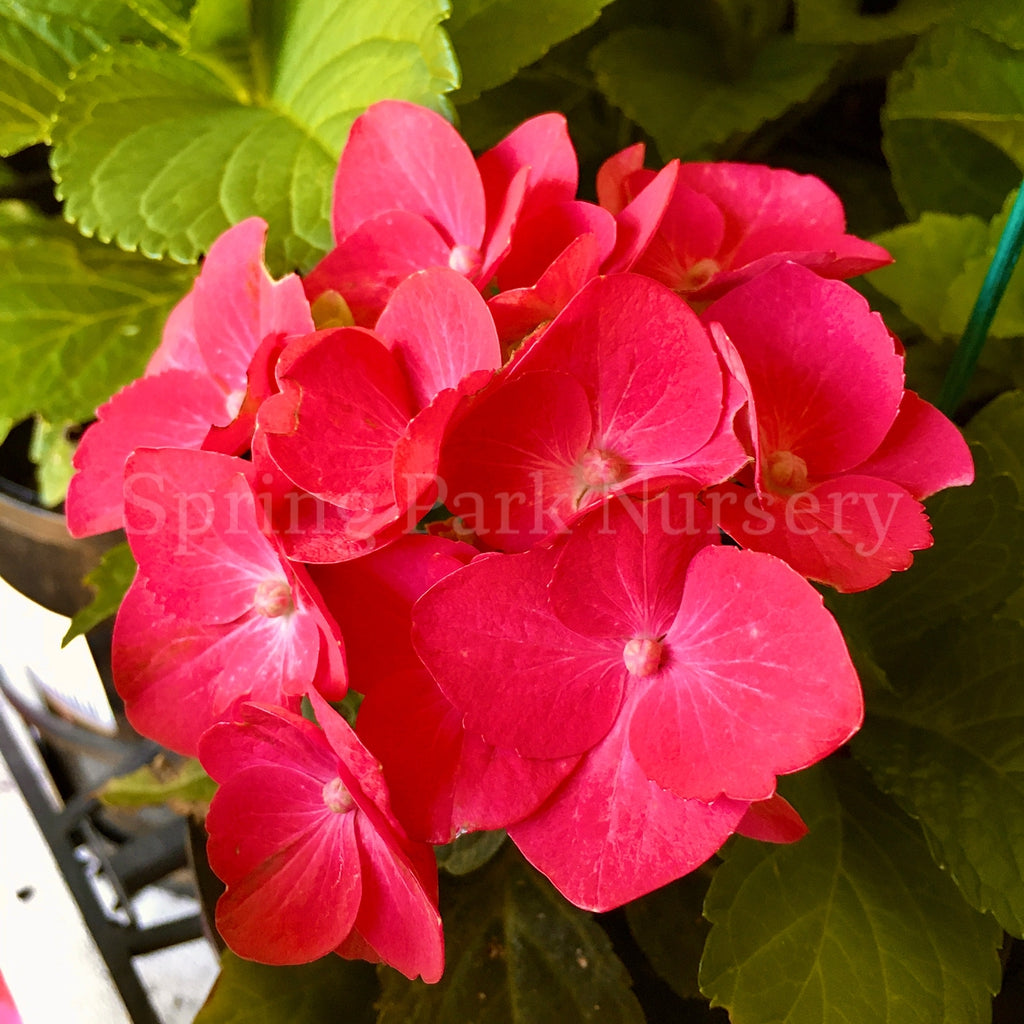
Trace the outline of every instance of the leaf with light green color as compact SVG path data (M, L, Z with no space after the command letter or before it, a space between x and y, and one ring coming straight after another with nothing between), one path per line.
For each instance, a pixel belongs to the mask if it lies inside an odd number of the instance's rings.
M786 780L783 791L808 823L810 834L795 844L778 846L737 839L713 879L704 909L712 925L700 971L701 988L714 1004L728 1008L732 1024L846 1024L876 1022L899 1024L988 1024L991 1020L991 996L1000 986L999 946L1003 935L995 922L972 909L932 860L919 829L848 760L818 766Z
M175 24L175 12L154 0L35 0L9 0L0 9L0 154L9 154L33 143L49 141L51 123L72 70L89 56L124 38L154 42L171 37L154 24L154 20ZM146 18L144 10L152 15L161 8L164 19Z
M1024 574L1024 519L1017 510L1018 492L1011 477L996 472L982 447L972 445L977 479L972 486L948 489L928 500L927 508L934 536L934 547L915 553L912 568L865 592L830 597L829 603L842 623L871 640L876 658L887 668L885 653L914 639L943 622L992 613L1015 590Z
M451 875L456 876L468 874L478 869L490 861L501 848L506 839L506 833L500 830L468 833L458 837L450 843L435 848L438 865Z
M75 446L68 438L68 430L76 424L68 422L61 424L52 424L40 417L35 418L28 452L29 458L36 467L36 487L40 504L48 508L54 508L64 500L73 470L71 462Z
M115 391L139 375L159 341L166 314L188 289L195 270L156 262L84 239L66 224L36 216L19 220L11 212L25 209L15 205L0 215L0 378L18 385L0 390L0 414L18 421L36 412L51 422L86 422Z
M873 240L888 250L894 256L894 263L871 272L870 285L897 303L904 315L922 328L929 337L939 340L947 335L943 327L945 301L953 284L963 272L966 261L972 255L984 251L988 235L987 223L976 217L927 212L917 221L874 236Z
M205 772L198 760L193 758L169 762L160 754L156 761L126 774L109 780L97 792L98 798L107 805L121 807L143 807L168 803L180 805L208 805L218 786Z
M627 904L625 913L631 933L657 974L682 998L702 998L697 982L698 970L709 928L702 911L710 880L709 875L700 869Z
M890 78L887 102L883 110L884 146L895 184L906 209L915 218L925 209L938 209L953 213L974 213L987 219L997 211L1007 193L1019 183L1024 163L1024 54L960 25L943 25L924 35L902 68Z
M382 98L403 98L445 111L444 95L458 76L447 38L439 24L446 11L444 0L329 0L298 0L290 5L254 0L248 62L240 63L229 21L207 30L206 42L232 44L220 60L206 53L193 56L137 47L117 47L84 66L68 89L54 132L53 168L66 213L84 233L153 255L167 254L180 261L194 261L226 227L254 214L270 223L266 259L275 272L309 267L330 245L329 208L334 167L352 121L368 105Z
M77 636L83 635L115 614L135 575L136 563L129 546L125 541L112 547L105 552L96 568L86 575L84 582L94 590L93 599L73 616L62 642L64 647Z
M634 27L613 34L593 50L590 62L600 88L607 98L654 137L662 156L696 159L713 155L718 147L735 137L749 135L765 123L781 116L793 106L808 100L825 85L840 53L833 47L803 45L781 34L767 43L753 59L745 78L732 81L725 78L713 46L700 34L649 27Z
M570 905L509 846L484 869L460 879L450 879L442 893L441 913L445 924L446 974L437 985L410 982L390 969L381 973L383 988L377 1024L615 1024L643 1024L644 1015L630 988L628 974L612 950L610 940L591 915Z
M1024 623L1007 621L989 622L976 620L967 628L935 631L908 653L900 692L873 700L867 721L852 745L855 753L870 770L876 783L922 824L937 863L950 873L970 903L979 910L992 913L1005 930L1019 937L1024 935L1024 737Z
M555 44L581 31L593 23L611 0L454 0L452 14L447 26L462 69L462 86L456 98L459 103L470 102L484 91L510 80L519 69L539 59Z
M941 328L949 335L959 338L967 323L991 264L1017 194L1015 189L1007 198L1000 213L987 225L987 235L980 251L966 253L963 272L951 283L942 308ZM1011 275L988 332L989 339L1024 338L1024 266L1018 266ZM990 339L986 347L992 347Z
M194 1024L352 1024L375 1024L374 1002L378 989L374 968L365 962L346 960L333 954L309 964L294 966L271 966L244 960L225 950L221 957L221 972L203 1007L194 1019Z

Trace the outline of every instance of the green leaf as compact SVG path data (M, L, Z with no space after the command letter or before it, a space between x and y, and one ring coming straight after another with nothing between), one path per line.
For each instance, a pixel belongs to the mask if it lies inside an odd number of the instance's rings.
M625 912L630 931L657 974L682 998L702 998L697 982L698 968L710 928L702 911L710 880L702 871L696 871L626 905Z
M51 422L85 422L114 391L140 375L159 338L167 314L188 288L195 271L151 261L85 240L67 225L37 217L22 221L0 215L0 378L18 385L0 390L0 414L18 421L36 412Z
M374 967L361 961L351 961L332 954L312 963L298 966L270 966L243 960L226 950L221 956L221 972L206 1002L195 1018L194 1024L339 1024L375 1024L374 1003L378 990Z
M845 627L870 638L876 656L886 668L885 652L900 647L941 623L991 613L1015 590L1024 574L1024 519L1017 510L1018 491L1010 477L996 473L983 448L974 445L976 480L971 487L946 490L927 501L933 531L934 547L916 553L909 572L895 574L881 586L861 593L830 597L829 603Z
M154 0L123 2L119 0L8 0L0 11L0 154L9 154L33 143L49 141L51 124L71 71L86 58L120 39L129 38L156 42L169 36L150 20L141 16L143 7L155 9L162 6ZM172 23L174 11L166 11L165 22Z
M96 568L86 575L84 582L94 589L95 593L90 603L75 613L61 643L64 647L77 636L86 634L90 630L115 614L135 575L136 563L128 544L123 542L107 550Z
M1024 164L1024 54L959 25L940 26L922 38L901 70L890 78L887 104L883 111L884 145L899 195L910 215L916 217L926 208L956 213L974 213L987 219L996 212L1008 192L1018 184Z
M73 471L71 461L75 446L68 438L68 430L75 425L69 422L61 424L52 424L40 417L35 417L28 453L29 458L36 467L36 482L40 505L52 509L64 501Z
M628 973L613 952L608 937L590 915L569 905L542 876L525 864L509 845L503 855L492 860L485 869L449 883L442 894L442 914L445 925L447 966L443 979L434 986L409 981L391 970L382 972L383 989L378 1024L578 1024L585 1021L606 1024L643 1024L643 1013L630 989Z
M903 314L923 329L930 338L940 340L948 335L944 327L944 303L953 284L963 272L968 258L984 251L988 235L987 225L978 217L926 212L917 221L874 236L873 240L893 254L895 263L872 272L870 278L871 286L897 303Z
M951 0L901 0L882 13L862 14L860 0L796 0L796 36L803 41L817 43L871 43L903 36L919 34L949 16Z
M870 704L870 715L852 747L881 788L893 796L909 814L921 822L937 862L949 872L971 904L981 911L991 911L1004 929L1018 936L1024 935L1024 717L1024 623L1004 621L988 622L974 620L970 627L928 634L917 647L907 653L908 664L900 676L906 683L899 694L884 696Z
M225 43L226 52L191 55L121 46L91 61L69 86L54 132L53 169L67 214L83 232L152 255L168 254L181 262L195 260L225 228L253 214L270 222L267 258L274 271L309 267L330 244L329 201L335 165L352 120L370 103L386 97L406 98L441 110L457 75L447 38L438 24L446 12L444 0L329 0L301 0L287 5L253 0L248 62L239 63L238 37L229 20L205 31L203 44Z
M892 252L896 262L871 274L870 286L898 304L900 312L920 327L932 341L957 341L963 333L983 283L1016 195L1013 191L1004 204L1002 211L987 224L978 218L926 212L918 221L875 236L875 240ZM981 354L980 365L1014 379L1017 371L1024 372L1019 345L1002 344L999 340L1024 338L1024 269L1014 272L989 330L989 340Z
M706 38L695 33L650 27L633 27L614 33L592 51L591 64L599 86L608 99L655 138L662 156L694 159L713 155L718 147L737 136L747 136L766 122L778 118L793 106L811 98L826 82L840 55L836 48L803 45L786 36L776 36L752 59L745 77L733 81L726 78L715 51Z
M490 861L501 848L507 836L503 830L469 833L458 837L452 842L435 849L438 865L454 877L471 873Z
M142 807L168 803L189 807L196 804L208 805L218 786L206 773L195 758L169 762L164 755L159 755L155 761L127 774L108 780L97 792L98 798L106 805L120 807Z
M1024 391L1013 391L999 396L972 418L966 430L966 437L983 445L991 461L995 472L1007 474L1013 478L1021 495L1024 496Z
M539 59L555 44L581 31L595 21L610 0L455 0L451 17L447 26L462 69L462 86L456 98L459 103L471 101L484 91L510 80L519 69Z
M704 907L712 926L701 968L701 988L714 1004L727 1007L732 1024L843 1024L890 1021L902 1024L987 1024L991 1019L991 995L1000 985L1000 967L996 952L1003 934L993 921L977 913L964 901L952 881L935 866L917 826L847 761L815 767L788 780L783 792L808 822L810 833L796 844L776 846L737 839L716 873Z

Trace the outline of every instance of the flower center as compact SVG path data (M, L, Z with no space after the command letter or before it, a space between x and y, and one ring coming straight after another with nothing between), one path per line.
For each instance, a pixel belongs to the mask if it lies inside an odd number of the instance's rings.
M808 486L808 476L806 463L801 457L788 450L772 452L767 458L767 475L769 488L777 493L789 495L806 490Z
M703 258L694 263L686 272L677 289L678 293L685 294L696 291L705 286L721 269L720 263L710 258Z
M629 467L626 461L614 453L594 448L585 451L580 460L581 475L583 483L589 488L600 489L606 488L619 482L628 475Z
M270 618L279 617L289 613L294 610L294 604L291 589L287 582L281 580L269 579L261 582L257 587L254 597L254 606L257 613Z
M627 642L623 651L623 660L628 672L635 677L642 678L649 676L657 672L661 665L663 654L663 645L660 641L650 638L634 638Z
M340 778L334 778L324 785L322 793L325 805L334 813L340 814L351 810L354 805L354 801L350 793Z
M472 246L460 244L453 247L450 253L448 263L450 268L467 277L472 277L480 270L482 263L482 257L479 251Z

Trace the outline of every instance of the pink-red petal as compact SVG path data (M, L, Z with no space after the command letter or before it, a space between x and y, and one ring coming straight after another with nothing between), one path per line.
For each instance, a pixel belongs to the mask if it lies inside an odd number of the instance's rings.
M389 100L374 104L354 122L340 160L334 184L332 221L336 242L345 239L363 223L393 209L422 215L444 234L449 245L466 245L479 249L483 239L485 219L484 192L472 153L455 128L437 113L411 103Z
M780 560L727 547L708 547L697 553L691 562L679 614L664 639L668 658L648 692L640 699L630 727L630 748L648 777L678 795L709 801L723 795L746 801L766 800L775 790L775 776L805 768L835 750L858 729L864 712L860 687L839 627L823 607L820 595Z
M418 601L413 610L414 645L447 698L465 715L465 726L497 746L513 748L526 757L561 758L584 752L606 734L617 714L625 681L620 645L580 636L561 624L547 605L547 589L553 558L550 551L539 548L522 555L485 555L441 580Z
M903 394L903 359L895 353L888 329L857 292L843 282L827 281L795 264L781 264L730 292L705 310L704 322L719 321L742 359L756 410L759 479L764 481L768 460L777 452L790 452L802 459L812 480L851 469L873 453L891 428Z
M616 908L694 870L715 853L734 830L746 811L746 803L723 799L710 804L681 798L649 780L633 757L628 740L631 708L627 703L610 732L583 759L575 771L538 812L509 828L509 835L530 862L547 877L571 903L600 913Z
M377 323L376 332L383 339L404 369L415 405L419 409L425 408L442 390L457 387L465 377L477 370L497 370L501 364L501 352L494 323L481 295L462 275L443 267L415 273L397 287Z
M116 394L98 410L96 423L87 429L72 460L77 471L70 482L66 507L69 532L77 538L120 528L123 524L124 463L136 448L169 446L199 449L212 423L230 418L225 394L207 375L189 370L174 369L135 381Z

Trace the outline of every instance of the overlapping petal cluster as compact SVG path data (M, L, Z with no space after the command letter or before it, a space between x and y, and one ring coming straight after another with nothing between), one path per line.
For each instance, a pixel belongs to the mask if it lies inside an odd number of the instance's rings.
M107 403L81 444L67 515L76 534L124 525L140 568L115 624L114 672L130 718L147 736L200 758L221 786L208 818L211 863L228 885L217 915L222 933L241 955L276 963L304 962L334 950L436 981L444 966L432 845L478 829L502 829L574 904L601 911L620 905L701 865L732 833L789 843L806 831L798 813L776 793L776 779L830 755L859 728L863 712L860 687L842 636L809 579L852 591L876 585L931 543L922 498L973 478L969 453L954 426L904 386L902 347L844 279L888 262L885 251L847 233L839 200L820 180L764 167L702 163L645 171L638 146L612 157L598 175L596 204L577 198L578 163L561 116L535 117L478 158L440 116L406 103L382 102L356 120L335 180L334 247L308 275L272 281L261 264L263 225L248 220L217 241L143 378ZM353 731L331 706L351 689L361 697ZM298 714L306 697L317 722Z

